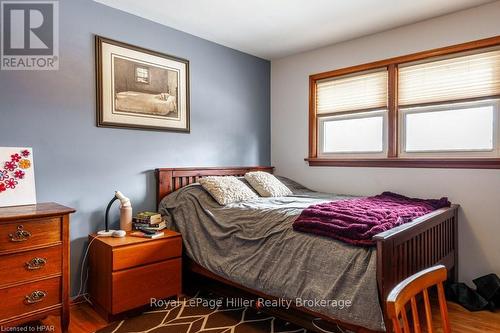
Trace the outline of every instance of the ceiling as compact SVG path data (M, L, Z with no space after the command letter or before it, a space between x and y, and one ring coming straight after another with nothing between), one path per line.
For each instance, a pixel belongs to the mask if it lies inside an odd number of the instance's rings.
M101 3L200 37L266 59L273 59L374 33L487 3L492 0L245 0L94 0Z

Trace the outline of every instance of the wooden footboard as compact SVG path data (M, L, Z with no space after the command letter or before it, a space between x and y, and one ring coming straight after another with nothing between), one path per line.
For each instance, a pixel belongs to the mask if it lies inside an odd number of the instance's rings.
M458 273L458 205L452 205L451 207L440 209L400 226L374 236L377 243L377 280L381 305L385 316L386 312L385 301L389 293L396 284L417 272L429 267L439 264L445 265L448 270L450 280L457 281Z

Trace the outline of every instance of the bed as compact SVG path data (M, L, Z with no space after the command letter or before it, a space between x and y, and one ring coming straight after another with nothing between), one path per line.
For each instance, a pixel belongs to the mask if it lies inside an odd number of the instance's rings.
M210 175L228 175L243 176L246 172L258 170L272 172L272 167L237 167L233 168L171 168L157 169L157 198L160 212L175 220L175 227L183 233L187 258L186 268L190 272L224 283L247 293L268 299L297 299L310 300L321 297L338 301L340 298L351 299L353 306L347 310L331 306L293 306L289 310L276 313L309 329L316 330L318 319L327 323L337 323L354 332L377 332L390 327L385 315L385 308L379 300L384 300L391 289L404 278L424 268L441 263L448 268L452 280L456 279L457 265L457 205L435 211L413 221L374 236L378 246L371 248L358 248L328 238L296 232L290 229L290 224L301 209L315 203L341 199L346 197L314 192L293 183L288 183L295 195L289 198L260 198L254 202L236 204L230 207L219 207L196 183L199 178ZM250 232L252 221L264 220L256 228ZM177 209L177 217L168 215Z
M127 91L123 92L116 93L115 109L123 111L149 114L165 116L171 112L175 112L177 109L175 96L170 95L166 93L158 94L154 94L131 91Z

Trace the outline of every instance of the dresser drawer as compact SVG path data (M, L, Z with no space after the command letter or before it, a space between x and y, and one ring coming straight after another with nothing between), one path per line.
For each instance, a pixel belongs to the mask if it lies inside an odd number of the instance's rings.
M61 241L61 218L48 218L46 219L41 219L21 221L10 223L0 224L0 253L6 251L13 251L20 250L36 246L53 244Z
M170 238L159 239L135 245L125 246L114 248L112 251L113 260L112 269L114 271L135 267L141 265L157 262L168 259L180 257L182 252L182 240L179 236L178 237Z
M13 283L29 281L29 280L63 272L62 271L62 251L61 246L53 246L53 247L23 252L16 254L12 254L0 256L0 287Z
M60 278L53 278L32 283L28 283L23 285L9 288L0 289L0 321L15 316L19 316L23 314L38 310L61 303Z
M181 292L181 258L177 258L158 263L151 264L118 272L112 273L112 313L115 314L141 306L150 303L150 298L155 298L160 299L180 294Z

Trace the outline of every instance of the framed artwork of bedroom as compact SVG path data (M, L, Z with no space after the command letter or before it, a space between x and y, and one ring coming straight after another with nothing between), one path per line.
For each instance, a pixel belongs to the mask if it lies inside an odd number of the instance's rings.
M189 61L184 59L119 42L95 35L97 106L97 127L117 127L188 132L190 131L189 88Z

